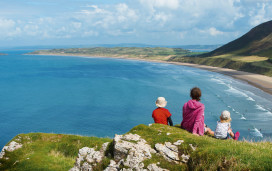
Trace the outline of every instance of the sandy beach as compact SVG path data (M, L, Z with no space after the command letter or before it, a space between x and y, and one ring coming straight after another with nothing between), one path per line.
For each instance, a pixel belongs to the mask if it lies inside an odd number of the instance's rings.
M71 56L80 57L93 58L93 57L110 58L120 59L135 60L153 62L167 63L170 64L179 65L197 68L219 73L244 81L272 95L272 77L265 76L263 75L246 72L234 70L232 69L222 68L196 64L186 63L174 62L170 62L161 60L157 60L138 58L132 58L125 56L112 57L106 56L94 56L78 54L72 55L74 54L65 54L61 53L59 54L37 54L40 55L61 56Z

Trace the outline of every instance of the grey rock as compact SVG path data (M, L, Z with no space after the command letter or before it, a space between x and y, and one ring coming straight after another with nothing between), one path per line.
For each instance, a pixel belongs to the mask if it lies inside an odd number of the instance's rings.
M178 147L174 145L169 142L165 142L165 146L169 149L177 153L178 153Z
M120 163L119 166L114 160L110 160L110 164L108 166L104 171L118 171Z
M173 143L173 144L177 146L182 144L184 141L183 140L179 140Z
M5 151L7 151L11 152L20 148L22 148L23 145L14 141L10 142L6 147L5 145L0 153L0 159L4 157L5 153Z
M182 154L181 158L182 156L182 162L187 163L190 157L190 155L188 155Z
M196 149L196 147L195 147L191 144L188 145L193 149L191 150L195 151Z
M153 149L152 149L150 145L146 143L146 141L136 134L128 134L124 135L115 135L114 142L114 159L117 161L124 159L123 164L125 166L129 167L129 169L136 170L143 170L144 164L142 163L145 159L149 159L152 157L152 153L156 153L157 152Z
M165 145L158 143L154 145L156 146L155 147L158 152L167 160L171 162L172 162L172 161L177 163L177 161L179 161L178 153L174 151L173 151L170 149Z
M70 171L91 171L93 166L94 166L98 165L96 164L102 161L105 154L104 154L106 150L109 143L104 143L101 148L100 151L95 151L94 148L84 147L79 150L78 156L75 163L74 167L69 170Z
M92 171L93 170L91 165L89 163L85 162L84 162L80 170L83 171Z
M155 164L151 164L147 166L148 171L170 171L168 169L164 169L159 167Z

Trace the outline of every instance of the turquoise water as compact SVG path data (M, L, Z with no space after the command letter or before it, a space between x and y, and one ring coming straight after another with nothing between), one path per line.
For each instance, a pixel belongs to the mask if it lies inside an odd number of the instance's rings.
M272 96L250 85L220 74L189 67L158 63L102 58L89 58L50 56L21 55L29 51L19 50L15 51L1 51L8 56L0 56L0 147L4 146L11 138L20 133L39 132L76 134L88 136L112 137L116 134L122 134L139 124L148 124L153 122L151 114L155 107L155 101L158 96L164 96L168 102L167 107L172 114L173 124L179 124L182 119L182 105L190 99L189 92L192 87L197 86L201 88L203 93L202 101L205 105L205 123L214 130L222 110L230 110L232 118L232 127L234 131L240 131L241 138L258 140L271 139L272 133L271 125L272 117L271 108Z

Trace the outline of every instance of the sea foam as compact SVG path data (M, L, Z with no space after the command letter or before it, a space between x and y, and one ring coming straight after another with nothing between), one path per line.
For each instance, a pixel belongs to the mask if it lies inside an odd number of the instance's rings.
M255 137L259 137L263 138L263 134L260 132L261 131L256 128L252 128L254 129L250 129L250 134L254 136Z

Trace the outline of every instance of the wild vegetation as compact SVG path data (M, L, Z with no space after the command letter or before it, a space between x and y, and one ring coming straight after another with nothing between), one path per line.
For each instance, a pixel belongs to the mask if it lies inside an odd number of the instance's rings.
M138 134L150 144L153 149L156 143L175 142L178 140L184 140L184 143L178 146L180 152L191 155L188 163L180 164L171 163L167 161L162 157L154 154L152 158L144 161L145 166L151 163L156 163L160 162L159 167L171 170L257 170L268 170L272 168L272 144L269 142L259 142L235 141L231 139L225 140L219 140L209 136L196 136L181 129L177 126L173 127L157 124L152 124L152 126L139 125L130 130L128 133ZM83 147L92 147L99 149L104 142L111 142L106 152L106 158L93 170L103 170L109 163L110 159L113 159L113 147L112 140L108 138L85 137L72 135L35 133L17 135L13 140L20 138L23 145L23 147L12 152L7 152L5 157L9 158L8 160L4 159L0 159L0 170L68 170L73 167L79 149ZM194 152L188 144L192 144L196 149Z

